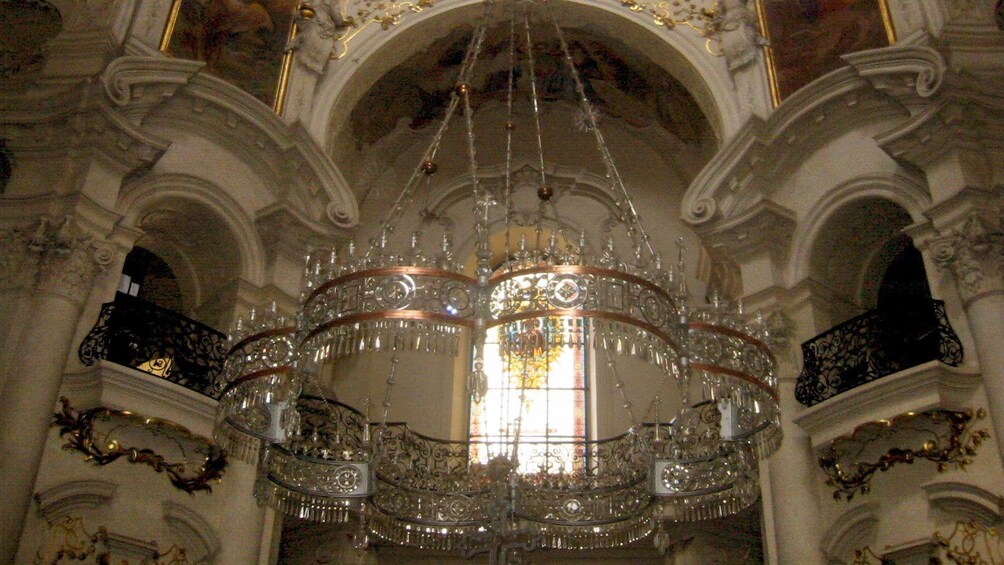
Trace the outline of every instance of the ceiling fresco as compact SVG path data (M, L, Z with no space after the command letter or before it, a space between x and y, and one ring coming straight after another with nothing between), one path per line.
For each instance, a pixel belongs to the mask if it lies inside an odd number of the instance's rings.
M635 127L661 126L685 143L698 147L714 138L710 126L695 101L682 84L658 66L614 39L581 29L565 30L570 49L590 100L600 110L601 118L619 119ZM351 116L352 133L359 147L374 143L388 134L404 119L412 130L419 130L442 118L458 75L471 30L464 27L454 30L444 38L412 56L378 80L354 109ZM470 84L473 88L472 104L475 108L490 101L506 102L509 65L509 24L500 22L489 30ZM574 83L562 57L559 44L552 30L535 29L533 53L539 96L542 101L577 104ZM515 94L517 102L530 98L530 76L525 43L517 38L519 63L515 73Z
M7 79L23 73L40 71L44 64L46 55L45 44L63 29L62 17L54 5L42 0L24 0L20 2L0 2L0 44L0 79Z

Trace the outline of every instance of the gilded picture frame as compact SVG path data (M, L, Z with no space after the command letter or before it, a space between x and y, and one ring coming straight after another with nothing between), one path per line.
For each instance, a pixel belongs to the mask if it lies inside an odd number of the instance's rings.
M773 102L775 106L812 81L844 65L839 56L852 52L889 46L897 41L887 0L756 0L756 7L762 35L768 40L765 50Z
M258 99L278 113L282 113L293 53L285 48L297 31L294 17L300 0L172 0L170 13L161 39L160 50L169 56L206 62L207 72L240 88Z

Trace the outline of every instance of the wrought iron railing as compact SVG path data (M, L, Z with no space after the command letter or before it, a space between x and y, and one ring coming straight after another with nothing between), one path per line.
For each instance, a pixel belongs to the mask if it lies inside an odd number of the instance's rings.
M88 366L104 359L158 376L202 394L216 398L215 382L222 368L225 352L226 336L210 327L169 310L119 292L113 302L104 304L96 324L84 339L78 350L79 359Z
M899 304L894 307L878 308L841 324L828 331L802 344L803 368L796 385L796 400L807 406L811 406L851 389L887 375L934 360L956 367L963 361L963 347L949 323L942 301L930 300Z

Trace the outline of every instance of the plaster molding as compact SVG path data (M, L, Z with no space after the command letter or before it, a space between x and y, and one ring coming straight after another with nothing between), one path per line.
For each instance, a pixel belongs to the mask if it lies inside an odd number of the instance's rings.
M946 70L946 64L942 55L933 48L915 44L921 42L929 42L908 37L902 45L898 44L892 48L875 49L846 54L841 57L858 75L868 80L876 90L886 93L908 108L914 109L925 105L928 99L936 95L942 87ZM918 35L924 39L928 39L923 35Z
M187 557L194 563L210 563L214 561L222 546L221 540L209 522L199 513L182 505L168 500L162 502L164 520L179 546L185 548Z
M817 150L821 144L846 132L889 119L901 119L906 113L902 106L872 87L872 82L888 73L897 75L903 72L901 68L890 65L872 69L869 79L862 78L853 67L843 67L811 83L788 98L765 120L755 116L721 148L717 158L712 161L697 175L684 196L682 207L684 220L695 226L738 216L746 212L784 183L783 179Z
M967 521L973 520L985 526L990 527L999 523L1004 515L1004 497L972 484L952 481L931 481L920 486L926 493L930 505L945 512L954 519Z
M995 167L991 157L1004 151L1004 101L999 94L1004 81L981 78L959 72L946 75L939 96L923 109L875 138L879 146L895 159L926 169L950 154L971 154L971 169L984 171L982 185L987 187L992 179L999 178L1001 171Z
M817 451L827 448L837 437L853 432L855 428L865 423L890 418L909 412L919 412L935 408L954 410L963 409L966 402L982 381L980 374L969 370L950 367L934 360L926 363L883 377L830 398L793 416L792 420L809 435L812 448Z
M114 495L117 488L116 484L110 482L98 480L78 480L58 484L36 493L34 499L38 507L38 515L51 524L63 516L78 515L83 511L90 510L106 504Z
M989 24L993 19L993 13L994 9L991 2L984 2L980 0L943 0L946 5L950 23L965 24L982 23Z
M965 305L969 305L985 295L1004 293L1004 283L1000 274L1004 271L1004 221L1001 214L1004 209L1004 205L998 203L996 207L991 206L970 213L962 226L945 235L928 241L932 259L939 269L950 271Z
M92 234L79 226L73 215L55 218L43 215L29 226L21 226L0 230L0 265L3 269L0 279L0 289L6 290L26 288L32 288L40 293L61 296L79 307L89 295L94 277L115 258L116 248L113 244Z
M97 364L84 370L65 374L60 394L72 400L79 409L101 406L111 409L135 411L149 417L154 417L171 421L190 430L194 434L211 437L216 415L216 400L152 375L105 360L100 360Z
M117 106L130 106L134 111L138 107L148 111L153 105L173 96L178 88L188 84L205 66L205 62L163 57L135 56L122 56L109 63L102 74L102 84L109 99Z
M759 202L739 216L722 221L713 226L707 226L707 231L699 229L702 240L713 249L722 248L735 260L741 262L744 256L766 250L776 259L782 259L787 256L796 224L795 213L769 200Z
M33 282L37 268L37 257L33 257L28 251L28 244L31 237L31 230L29 226L17 226L0 230L0 290L10 290L30 288Z
M919 174L911 175L907 171L895 173L868 174L851 179L831 188L806 211L799 220L799 225L806 228L798 231L791 245L792 250L786 276L788 284L811 277L812 256L818 239L822 231L829 228L828 223L833 215L845 207L857 201L870 198L878 198L892 202L905 210L916 223L925 220L924 212L931 206L931 199L925 179Z
M339 228L351 228L358 220L358 210L355 199L341 173L300 123L287 124L269 108L235 86L198 70L202 65L189 62L166 62L164 57L128 56L112 62L102 77L107 94L122 113L136 119L141 115L144 128L153 131L179 128L197 132L225 147L263 177L267 186L275 187L277 197L287 200L307 213L318 218L326 218Z
M934 540L929 537L925 537L908 541L885 547L881 556L884 562L907 565L925 565L931 563L938 545Z
M222 218L226 228L234 238L240 251L240 276L257 284L263 284L267 261L259 234L241 203L236 199L236 195L215 184L201 178L185 174L167 173L141 176L124 185L117 205L127 223L141 228L142 215L158 208L165 201L173 198L198 202Z
M876 532L879 520L878 513L879 505L874 502L865 502L852 507L839 516L830 526L822 536L820 544L820 548L829 563L845 563L843 559L852 555L854 551L870 543Z
M344 242L347 238L341 237L326 224L322 224L305 217L296 210L284 204L276 204L259 210L254 221L256 229L270 260L274 260L276 255L281 249L303 256L312 245L325 245L330 246L334 243Z
M169 145L168 141L144 129L114 109L105 98L104 92L85 81L76 83L74 89L67 91L50 88L33 90L30 96L0 101L0 134L9 139L9 146L18 154L63 154L75 152L79 154L100 153L123 172L149 168L157 161Z
M699 173L683 198L683 217L694 226L742 215L784 183L784 178L818 149L821 144L846 132L887 120L901 122L912 114L923 115L946 88L946 63L938 51L920 44L929 41L926 36L918 35L907 42L885 48L854 53L843 58L847 65L814 81L788 98L765 120L754 116L722 149L716 158Z

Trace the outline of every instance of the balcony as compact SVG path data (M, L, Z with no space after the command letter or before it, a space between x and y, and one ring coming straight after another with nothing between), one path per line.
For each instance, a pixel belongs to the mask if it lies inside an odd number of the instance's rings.
M873 310L845 322L802 344L803 358L803 369L797 381L795 395L797 400L805 406L812 406L845 392L880 378L933 361L957 368L963 361L963 347L949 323L942 301L929 300L925 301L913 300Z
M95 325L82 342L77 353L83 365L92 366L102 359L159 377L214 399L219 395L214 383L222 369L225 352L226 336L210 327L171 311L119 292L113 302L104 304Z

